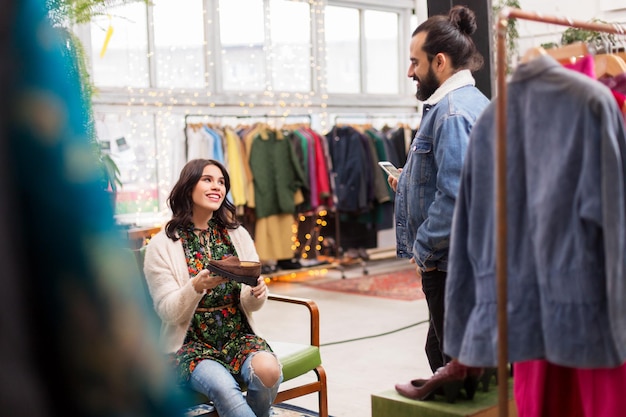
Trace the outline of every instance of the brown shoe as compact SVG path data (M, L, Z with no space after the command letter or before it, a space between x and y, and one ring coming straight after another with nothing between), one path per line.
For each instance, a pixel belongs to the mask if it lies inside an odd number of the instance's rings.
M256 286L258 284L257 280L261 273L261 263L252 261L240 261L237 256L231 256L221 260L210 260L206 268L216 274L232 280L252 286Z

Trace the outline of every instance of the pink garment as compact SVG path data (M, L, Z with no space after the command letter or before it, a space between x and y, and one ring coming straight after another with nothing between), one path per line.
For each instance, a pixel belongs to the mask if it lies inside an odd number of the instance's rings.
M568 68L584 74L596 80L595 63L593 55L588 54L588 55L578 59L573 63L566 63L562 65L566 68Z
M596 80L595 63L594 59L592 55L587 55L583 57L578 59L573 63L567 63L563 64L564 67L571 69L589 76ZM615 85L618 85L613 82L613 86L609 85L609 81L607 81L607 78L604 78L599 81L608 86L611 90L620 109L624 115L626 120L626 113L624 113L624 100L625 96L620 92L616 90ZM613 78L619 78L618 76Z
M626 407L626 363L616 368L590 369L582 369L566 367L550 363L544 360L533 360L513 364L514 394L517 408L518 417L614 417L622 415Z

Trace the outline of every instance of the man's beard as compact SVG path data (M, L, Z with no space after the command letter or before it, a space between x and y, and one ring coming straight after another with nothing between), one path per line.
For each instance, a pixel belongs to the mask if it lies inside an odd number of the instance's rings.
M425 101L432 96L433 93L440 87L440 83L431 67L430 66L428 72L426 76L423 80L418 80L418 88L416 94L416 98L421 101Z

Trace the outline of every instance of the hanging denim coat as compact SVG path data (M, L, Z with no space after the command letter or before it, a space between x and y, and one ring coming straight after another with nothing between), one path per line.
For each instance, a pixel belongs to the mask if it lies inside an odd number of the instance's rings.
M622 116L609 89L595 80L563 67L548 55L519 66L508 85L507 106L507 211L508 350L510 363L540 358L559 365L581 368L613 367L626 362L626 140ZM463 171L454 219L445 300L444 351L467 365L492 366L497 364L495 201L494 170L495 122L495 103L492 103L474 126Z

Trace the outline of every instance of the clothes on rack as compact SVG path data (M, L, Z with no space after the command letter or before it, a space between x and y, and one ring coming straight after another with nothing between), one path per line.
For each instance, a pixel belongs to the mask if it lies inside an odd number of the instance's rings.
M508 361L516 363L539 359L559 366L592 369L621 367L626 361L626 235L626 138L623 119L609 90L589 77L565 68L550 56L544 55L517 67L508 85L506 129L507 228L508 320ZM497 362L495 213L494 148L496 106L494 101L480 117L472 132L459 190L452 235L448 279L446 286L445 352L465 364L476 366L494 366ZM581 391L582 396L595 394Z
M233 204L237 207L246 206L251 198L252 193L247 183L251 182L252 174L248 163L247 152L244 145L235 131L230 126L224 127L225 153L225 164L229 170L231 185L230 193Z
M495 101L495 106L496 136L493 158L496 172L495 179L495 211L494 244L496 271L497 304L498 340L498 376L505 377L509 355L510 340L503 340L509 332L509 315L514 311L510 299L512 293L507 275L512 274L509 262L511 252L519 257L518 244L510 251L509 214L509 196L510 169L508 165L510 154L507 149L511 132L508 122L512 116L507 108L507 104L512 98L507 94L506 57L506 25L509 19L521 19L573 27L602 33L625 34L626 30L622 25L578 21L564 17L551 16L505 7L499 14L497 21L497 82L499 93ZM626 363L615 367L593 368L573 368L563 372L551 372L560 365L552 363L545 359L538 359L539 366L535 367L534 360L514 363L513 381L515 398L519 417L552 417L556 415L590 417L619 415L626 406L626 398L623 394L626 377ZM623 303L624 289L620 282L612 282L612 276L615 271L609 268L604 269L600 268L595 273L600 275L600 279L593 275L589 277L596 287L589 306L596 305L599 298L611 318L624 317L624 311L619 311L619 305L615 305L615 300L620 299ZM621 125L621 120L602 127L597 123L586 125L578 119L581 109L596 114L611 106L614 113L619 113L615 105L611 105L605 89L603 101L605 105L592 107L580 106L577 111L565 116L564 109L558 110L557 116L558 126L570 125L573 130L583 124L587 133L594 132L589 137L590 141L597 144L599 136L604 136L616 125ZM553 112L556 106L535 105L540 102L544 95L540 94L531 101L526 97L528 104L526 110L544 111L539 120L531 119L525 122L532 127L531 131L540 135L541 122L546 123L554 134L560 135L560 132L554 132ZM623 338L624 320L608 323L603 321L604 317L596 317L596 326L609 327L618 340L616 346L623 350L624 342ZM554 291L562 290L565 295L586 292L578 287L578 271L574 271L577 280L565 283L560 279L548 288ZM500 385L498 392L499 414L504 416L508 415L508 388L504 385ZM572 323L575 312L562 324L565 332L579 331L583 333L587 331L586 326L579 329ZM586 208L587 214L599 206L584 200L585 193L579 193L578 208ZM592 232L597 229L588 216L574 225L579 231L580 225L591 226L588 230ZM602 149L602 157L615 153L622 153L620 146L609 146ZM589 346L595 349L596 340L589 339L578 346L581 351L588 351ZM602 197L611 198L607 180L595 188L602 188ZM585 257L592 258L597 254L593 249L602 250L604 242L600 241ZM615 249L609 246L607 265L613 265ZM557 162L556 167L561 166L571 152L571 147L567 147L562 161L553 157ZM584 160L605 161L596 155L584 153ZM572 183L580 178L580 173L574 173L571 179L563 182L570 188ZM576 414L568 413L569 409L564 406L577 403ZM583 94L570 97L574 103L585 99ZM550 391L557 395L546 395L543 386L558 388ZM610 225L610 219L604 219L609 227L616 227L620 234L622 224ZM564 248L575 246L569 239L564 242ZM545 90L556 90L548 83L544 83ZM540 328L541 335L554 329ZM575 301L571 306L579 309L581 302ZM623 193L623 184L613 184ZM605 292L598 292L597 287L606 286ZM589 242L579 241L577 247L582 247ZM543 316L549 317L552 312L547 310ZM553 251L556 245L548 245L549 250ZM617 176L618 182L624 178L623 174ZM615 236L615 232L609 230L609 236ZM567 404L562 404L562 398L567 398ZM571 261L581 263L574 256ZM588 324L588 317L580 317ZM550 317L554 322L561 317ZM621 195L619 191L615 197L619 199ZM565 102L565 108L572 105ZM616 250L623 253L623 247ZM533 51L543 49L533 47ZM581 145L589 145L584 140ZM549 404L539 404L546 400ZM618 120L615 114L611 118ZM571 134L571 130L566 130L567 134ZM534 235L535 229L529 229ZM525 56L534 55L527 52ZM585 55L578 52L576 56ZM605 178L604 171L600 177ZM541 139L552 139L550 136ZM515 279L520 277L516 272ZM567 205L561 207L567 210ZM603 217L607 210L603 210ZM553 183L550 177L548 182ZM598 84L589 80L593 84Z
M217 159L228 167L231 177L231 190L228 197L238 209L238 213L254 236L259 254L263 261L288 261L290 267L296 267L291 260L294 256L293 228L295 214L333 208L333 193L329 177L327 148L324 137L305 124L282 125L279 129L264 123L240 124L236 126L222 125L214 123L197 123L187 122L185 129L187 141L185 146L189 158L199 157Z
M258 249L259 255L262 260L290 260L293 256L292 243L294 218L296 214L296 207L303 202L304 196L309 190L309 185L302 168L297 158L293 144L289 139L284 137L281 131L265 127L257 129L254 133L248 136L250 145L248 159L254 182L256 225L255 230L255 239Z
M626 95L626 73L622 73L611 77L603 77L598 80L613 90L621 93L622 94Z
M626 95L622 92L610 86L612 85L616 87L620 85L615 81L615 77L622 77L626 76L626 70L610 76L604 69L604 71L599 78L596 69L596 64L598 61L598 55L586 54L585 56L578 58L573 62L569 62L562 64L567 68L577 71L588 76L593 79L597 79L609 87L623 116L626 121ZM613 58L621 60L618 56ZM626 69L626 64L624 64L624 68ZM606 53L604 57L606 60Z
M394 193L390 190L383 173L376 163L381 160L389 160L398 166L403 166L413 131L404 123L378 130L370 126L349 126L345 132L353 132L358 148L338 150L336 144L328 140L328 135L321 135L306 124L290 124L276 128L264 123L242 124L231 126L214 123L196 123L185 118L186 156L218 159L228 167L231 177L231 190L228 197L238 208L239 214L253 233L262 261L291 259L294 255L293 236L294 215L300 213L308 215L328 209L333 214L337 204L341 221L345 221L345 242L356 247L373 248L377 246L377 230L393 227L393 203ZM331 220L321 235L328 238L336 234L342 227ZM347 168L344 163L355 151L353 169ZM341 204L349 202L357 205L341 208ZM339 189L346 191L339 198L337 193ZM309 222L301 222L297 227L305 227ZM299 231L296 235L305 235L310 231ZM339 174L333 170L334 165L339 167ZM348 142L342 141L340 147Z
M395 127L385 126L379 131L385 140L384 142L387 156L387 160L394 164L397 167L402 167L405 165L410 145L417 130L405 124L400 124Z
M333 227L340 227L342 237L340 244L346 253L350 254L355 253L355 257L359 257L359 250L377 247L377 232L382 221L382 206L386 204L391 207L391 193L383 172L377 164L380 160L387 160L387 150L378 133L374 131L371 125L364 126L352 125L335 125L326 135L335 186L336 208L339 216L333 223ZM392 208L387 211L387 218L392 219L393 213Z
M248 135L250 142L248 158L250 167L253 177L254 185L255 207L257 219L261 219L276 214L296 214L296 205L302 201L304 193L309 193L309 183L295 153L294 147L291 141L283 136L283 132L265 127L258 127L254 133Z
M389 190L384 172L376 165L380 161L387 160L402 167L407 155L406 146L407 128L410 136L411 130L404 126L393 129L378 130L369 125L335 125L326 135L336 189L337 207L341 212L358 213L370 211L374 203L383 203L389 201L393 194Z
M291 141L295 146L295 151L299 161L307 177L311 192L305 195L305 200L299 209L301 213L317 210L320 206L328 208L333 207L332 191L330 181L329 173L328 150L326 142L323 136L306 126L302 126L290 131L284 131L283 134L290 137Z
M187 156L188 160L199 158L208 159L214 159L224 164L223 133L219 128L217 129L210 125L206 124L189 124L185 127L185 131L187 139Z
M358 130L351 126L335 126L326 135L330 155L332 163L332 170L335 180L335 189L337 209L344 212L359 213L369 210L373 195L372 189L374 168L371 164L371 159L368 155L369 148L366 144L366 139Z

